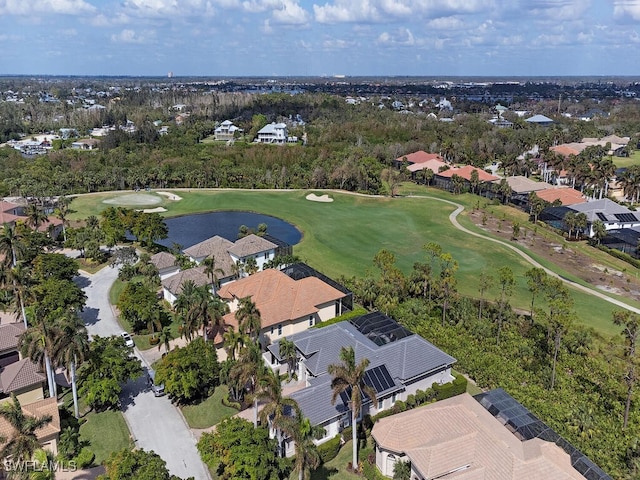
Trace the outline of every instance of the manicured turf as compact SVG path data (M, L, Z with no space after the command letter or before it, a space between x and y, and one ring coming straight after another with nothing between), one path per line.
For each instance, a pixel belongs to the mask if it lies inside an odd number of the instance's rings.
M640 150L632 151L632 154L628 157L613 157L613 163L619 168L625 168L634 165L640 164Z
M352 480L364 478L359 475L348 471L346 468L348 463L352 462L352 457L353 453L351 440L348 440L341 448L336 457L316 470L311 472L311 480ZM294 480L298 478L297 474L292 474L289 480ZM363 452L359 452L359 460L362 460L361 453Z
M222 398L228 395L228 388L223 385L216 388L214 394L199 404L186 406L182 407L182 412L189 426L192 428L202 429L211 427L217 424L224 419L232 416L238 413L238 411L222 404Z
M385 248L395 253L398 266L407 274L416 261L426 261L422 246L431 241L439 243L461 264L457 275L461 294L478 297L477 276L483 270L495 276L499 267L510 266L518 281L511 304L515 307L528 310L530 299L524 274L531 266L508 248L460 233L451 224L448 217L455 207L433 199L373 197L328 192L335 201L331 203L310 202L304 198L309 191L250 191L180 190L175 191L183 200L164 205L169 211L162 215L171 216L215 210L244 210L273 215L295 224L303 233L303 239L293 250L301 259L331 277L348 276L364 276L369 270L373 270L372 259L380 249ZM610 323L613 305L580 292L575 292L576 307L580 322L606 333L617 332ZM71 208L80 219L99 212L107 206L100 201L105 198L112 198L118 194L82 195L71 203ZM478 200L478 196L468 195L453 196L445 192L414 186L417 192L463 204L470 209ZM491 299L497 298L498 288L494 287L484 298ZM465 226L476 229L462 214L459 218Z
M108 458L112 452L116 452L125 448L132 448L133 445L130 436L129 430L121 412L119 411L106 411L98 413L92 412L87 414L85 418L86 422L81 425L80 429L81 441L87 441L90 443L89 448L95 453L95 458L94 463L98 465Z

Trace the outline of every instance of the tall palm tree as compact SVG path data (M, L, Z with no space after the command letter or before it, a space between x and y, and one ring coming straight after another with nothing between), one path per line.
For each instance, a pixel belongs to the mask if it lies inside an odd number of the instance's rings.
M333 391L332 400L333 405L342 392L350 396L349 403L349 407L351 411L351 419L353 452L352 465L355 471L358 467L357 423L357 421L361 411L363 396L368 396L373 405L377 402L375 389L364 383L364 376L370 361L364 357L357 365L355 359L355 353L352 346L348 347L342 347L340 357L342 363L328 365L327 372L333 376L331 387Z
M311 471L319 466L321 461L316 445L313 441L319 433L318 430L323 430L319 427L314 427L308 418L303 417L301 415L297 418L293 433L293 437L295 444L295 457L293 467L294 472L298 472L298 480L309 480Z
M297 349L294 342L289 340L286 337L279 341L279 353L281 358L285 360L288 366L288 377L291 381L297 365L298 356L297 355Z
M4 263L13 267L15 267L19 259L24 252L25 246L22 236L16 229L14 225L4 223L0 232L0 254L4 255Z
M174 337L170 326L164 326L159 334L159 338L158 349L160 349L162 345L164 345L166 354L170 349L170 341L174 339Z
M297 403L294 399L283 397L281 381L278 375L272 369L266 369L263 376L259 379L258 388L256 394L257 399L266 402L259 414L262 423L266 424L270 421L278 443L278 451L281 456L285 456L283 442L285 435L293 436L292 413L294 417L300 416L300 410Z
M18 462L30 460L33 456L34 452L40 448L36 433L36 430L44 427L52 421L52 417L49 415L41 417L33 417L24 414L19 402L16 397L12 394L12 400L0 406L0 417L4 418L13 428L13 432L0 453L1 458L11 457L13 460Z
M44 223L48 221L48 217L44 210L34 203L31 203L27 205L26 211L27 219L27 224L32 227L36 230Z
M203 260L203 264L205 267L204 273L210 278L212 290L214 291L218 288L219 284L219 279L218 275L224 275L223 269L216 267L216 261L215 256L211 255Z
M78 397L77 388L76 369L85 359L89 353L89 340L86 328L81 318L74 312L70 312L58 322L59 333L54 342L54 363L65 366L69 373L72 389L75 417L79 419Z
M22 261L18 261L15 266L11 267L7 266L3 266L2 284L11 288L16 309L16 313L20 313L25 327L28 328L28 322L25 305L26 305L26 300L29 294L29 284L30 282L29 271Z
M259 338L261 327L261 315L255 304L249 296L240 299L238 308L235 313L235 317L238 322L240 332L248 335L253 341L257 341Z
M243 386L248 386L254 403L254 427L257 427L258 417L258 396L255 395L259 380L264 374L266 367L263 361L259 344L256 342L250 342L242 351L238 360L231 370L230 376Z
M68 202L64 201L60 201L65 197L60 197L57 208L54 210L54 214L62 223L63 235L63 239L66 244L67 239L66 232L66 227L68 224L68 215L69 213Z
M246 346L248 338L245 334L230 328L223 335L224 347L228 357L232 360L235 360L239 352Z
M35 363L39 364L41 368L46 371L48 381L50 397L56 397L56 388L54 375L52 365L52 358L55 352L55 343L60 332L58 328L54 325L50 325L40 310L37 307L35 311L36 319L35 324L23 333L20 338L20 348L22 356L30 358Z

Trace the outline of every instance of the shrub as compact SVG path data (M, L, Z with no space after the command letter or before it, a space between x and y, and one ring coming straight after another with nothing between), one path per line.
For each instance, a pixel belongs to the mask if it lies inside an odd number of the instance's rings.
M351 311L339 316L329 320L321 322L319 322L311 328L321 328L327 326L344 321L347 321L360 316L364 315L369 312L362 307L358 307Z
M459 374L455 374L455 378L453 382L448 383L441 385L434 383L432 386L433 391L435 392L435 396L436 400L441 400L455 396L465 392L467 388L467 381L464 376Z
M317 447L318 453L323 463L327 463L336 457L340 449L341 445L341 435L336 435L335 437Z
M149 341L150 345L154 345L154 346L159 344L160 342L160 338L156 336L153 336L149 338Z
M87 447L83 447L78 455L75 459L76 465L78 469L83 469L88 467L93 464L95 458L95 454Z
M411 408L415 407L417 403L416 398L416 396L412 394L410 394L409 396L408 394L406 401L407 407Z
M222 400L222 405L230 407L235 409L239 411L240 411L242 407L240 403L229 400L227 397L223 397Z
M399 400L395 402L395 403L391 409L392 413L398 413L403 412L408 409L407 408L405 402Z

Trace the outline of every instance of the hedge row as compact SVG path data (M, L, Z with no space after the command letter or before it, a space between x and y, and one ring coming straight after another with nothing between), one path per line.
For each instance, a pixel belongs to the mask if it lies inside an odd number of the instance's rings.
M616 258L617 258L626 262L637 268L640 268L640 260L635 258L628 254L623 252L616 249L609 248L601 245L596 246L601 250Z
M320 322L313 326L312 328L320 328L337 323L339 323L343 321L347 321L352 319L369 313L367 310L361 307L358 307L351 311L339 316L332 319L326 321Z

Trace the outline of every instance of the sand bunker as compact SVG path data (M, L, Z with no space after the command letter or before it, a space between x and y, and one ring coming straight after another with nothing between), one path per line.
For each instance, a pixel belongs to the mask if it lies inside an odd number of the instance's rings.
M176 201L182 200L183 199L179 196L175 194L169 192L157 191L159 192L155 192L159 195L166 196L169 200Z
M142 211L144 213L155 213L166 212L167 210L166 208L162 207L155 207L157 208L149 209L144 209L139 211Z
M127 194L104 200L103 199L103 203L124 206L139 206L154 205L158 204L162 202L162 198L155 195L148 194L142 193L137 193L135 194Z
M319 196L314 193L311 193L306 196L307 201L308 200L318 202L327 202L325 203L333 202L333 201L332 197L331 199L328 194L324 194L320 196Z

